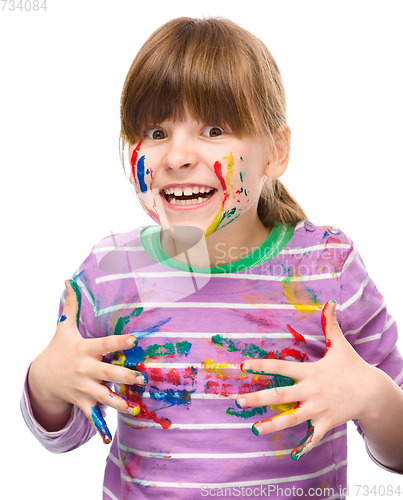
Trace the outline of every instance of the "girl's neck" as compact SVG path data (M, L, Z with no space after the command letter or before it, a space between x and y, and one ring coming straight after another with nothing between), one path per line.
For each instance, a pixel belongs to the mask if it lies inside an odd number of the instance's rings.
M161 241L161 246L167 255L178 262L189 265L189 255L192 266L201 268L218 266L239 260L249 255L252 251L261 246L270 234L270 230L264 226L256 214L256 219L245 218L242 224L236 224L236 233L233 229L231 223L224 227L216 231L203 240L203 244L185 243L173 239L166 230L162 232Z

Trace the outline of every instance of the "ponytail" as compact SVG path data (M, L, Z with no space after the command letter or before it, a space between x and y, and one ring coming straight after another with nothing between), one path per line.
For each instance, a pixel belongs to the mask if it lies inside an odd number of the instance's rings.
M271 228L279 223L286 225L291 225L295 226L298 222L308 220L305 213L280 180L267 178L262 190L258 203L257 212L260 219L266 227Z

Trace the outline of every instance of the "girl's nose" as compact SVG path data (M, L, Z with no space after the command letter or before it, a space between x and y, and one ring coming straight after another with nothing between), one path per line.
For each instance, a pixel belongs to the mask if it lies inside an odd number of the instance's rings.
M183 171L191 168L197 164L198 158L197 152L195 150L189 143L185 144L175 141L168 145L167 144L167 149L163 159L163 164L165 168L175 171Z

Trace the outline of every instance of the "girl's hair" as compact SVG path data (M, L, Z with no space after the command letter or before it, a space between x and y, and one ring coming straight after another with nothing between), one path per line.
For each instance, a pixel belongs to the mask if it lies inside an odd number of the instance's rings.
M168 22L155 31L145 43L136 56L125 80L121 100L121 154L127 142L136 143L140 141L149 127L159 124L168 119L184 119L187 107L192 117L207 124L229 126L232 132L240 137L246 134L253 134L263 137L273 152L274 138L281 143L284 151L289 152L289 142L281 127L286 121L286 100L284 87L278 67L267 47L256 37L230 20L213 18L197 19L182 17ZM271 227L277 222L294 225L306 218L305 213L279 180L266 179L258 204L258 215L265 226Z

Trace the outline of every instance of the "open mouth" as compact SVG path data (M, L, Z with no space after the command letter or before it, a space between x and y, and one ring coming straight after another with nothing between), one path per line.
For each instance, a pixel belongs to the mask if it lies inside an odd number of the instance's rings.
M171 186L163 190L166 199L170 204L175 205L196 205L204 202L208 200L214 194L216 190L211 187L195 186L191 186L181 187L177 186L173 187Z

